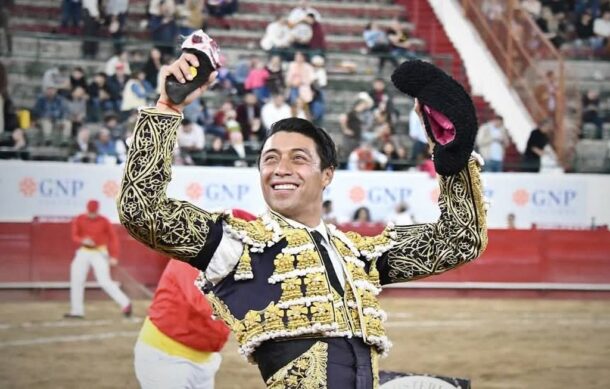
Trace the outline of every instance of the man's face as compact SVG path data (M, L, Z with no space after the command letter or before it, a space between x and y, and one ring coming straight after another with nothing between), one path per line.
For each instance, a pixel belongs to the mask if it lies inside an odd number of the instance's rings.
M260 168L260 177L262 190L265 201L270 208L284 216L308 225L314 226L318 223L321 216L322 200L322 193L325 187L332 181L333 169L329 168L322 171L320 167L321 161L316 149L314 140L299 133L282 131L274 134L267 140L261 153Z

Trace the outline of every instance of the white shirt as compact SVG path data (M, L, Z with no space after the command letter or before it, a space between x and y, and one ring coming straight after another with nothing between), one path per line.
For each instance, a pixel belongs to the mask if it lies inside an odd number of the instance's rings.
M593 26L593 30L596 35L603 37L610 37L610 21L605 20L602 18L598 18L594 20Z
M201 151L204 147L205 141L205 136L203 128L199 125L195 123L191 123L190 125L192 129L190 132L185 132L182 125L178 128L178 146L183 147L193 147Z
M205 272L206 279L214 284L218 283L234 269L238 262L243 250L243 243L224 231L221 241L214 254ZM334 269L338 278L343 288L345 285L345 276L341 259L339 255L329 241L328 233L325 224L321 221L315 228L311 228L304 225L293 220L284 218L293 227L306 229L310 232L314 230L319 232L324 239L322 243L328 252Z
M423 124L420 118L415 109L412 109L409 116L409 134L411 138L417 141L424 143L428 143L426 132Z
M278 108L271 100L263 106L261 110L261 120L266 129L270 129L272 124L278 121L283 119L292 117L292 111L289 105L284 103L283 105Z

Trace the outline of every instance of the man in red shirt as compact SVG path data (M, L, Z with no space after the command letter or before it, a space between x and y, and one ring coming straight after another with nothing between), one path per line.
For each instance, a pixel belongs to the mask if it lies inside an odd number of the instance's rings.
M72 222L72 240L80 246L77 250L70 269L70 289L71 311L63 316L70 318L84 318L84 292L85 284L90 267L92 267L99 286L121 307L123 314L127 317L131 316L132 308L130 300L110 278L110 265L115 266L118 262L117 258L119 251L118 238L109 220L103 216L99 215L99 202L91 199L87 204L87 212L76 217Z
M220 365L221 357L219 352L227 341L230 331L223 321L212 319L212 308L199 288L194 285L200 271L188 264L177 260L170 260L161 277L134 349L134 364L136 376L142 389L165 388L201 388L212 389L214 385L214 377ZM255 217L247 212L235 209L232 216L245 220L253 220Z

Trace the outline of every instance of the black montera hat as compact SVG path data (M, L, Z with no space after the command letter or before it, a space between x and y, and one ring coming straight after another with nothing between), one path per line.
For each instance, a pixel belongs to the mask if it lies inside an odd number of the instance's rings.
M402 63L393 73L391 77L392 81L398 90L413 97L418 99L425 127L429 137L434 141L433 157L436 170L439 174L447 176L459 173L466 165L473 149L478 128L474 105L469 95L459 83L434 65L420 60L413 60Z

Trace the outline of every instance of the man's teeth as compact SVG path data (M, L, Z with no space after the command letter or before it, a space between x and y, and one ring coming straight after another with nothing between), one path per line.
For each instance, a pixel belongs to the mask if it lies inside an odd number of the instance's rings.
M292 184L277 184L279 185L274 185L274 189L279 190L289 190L296 189L297 187L296 185Z

